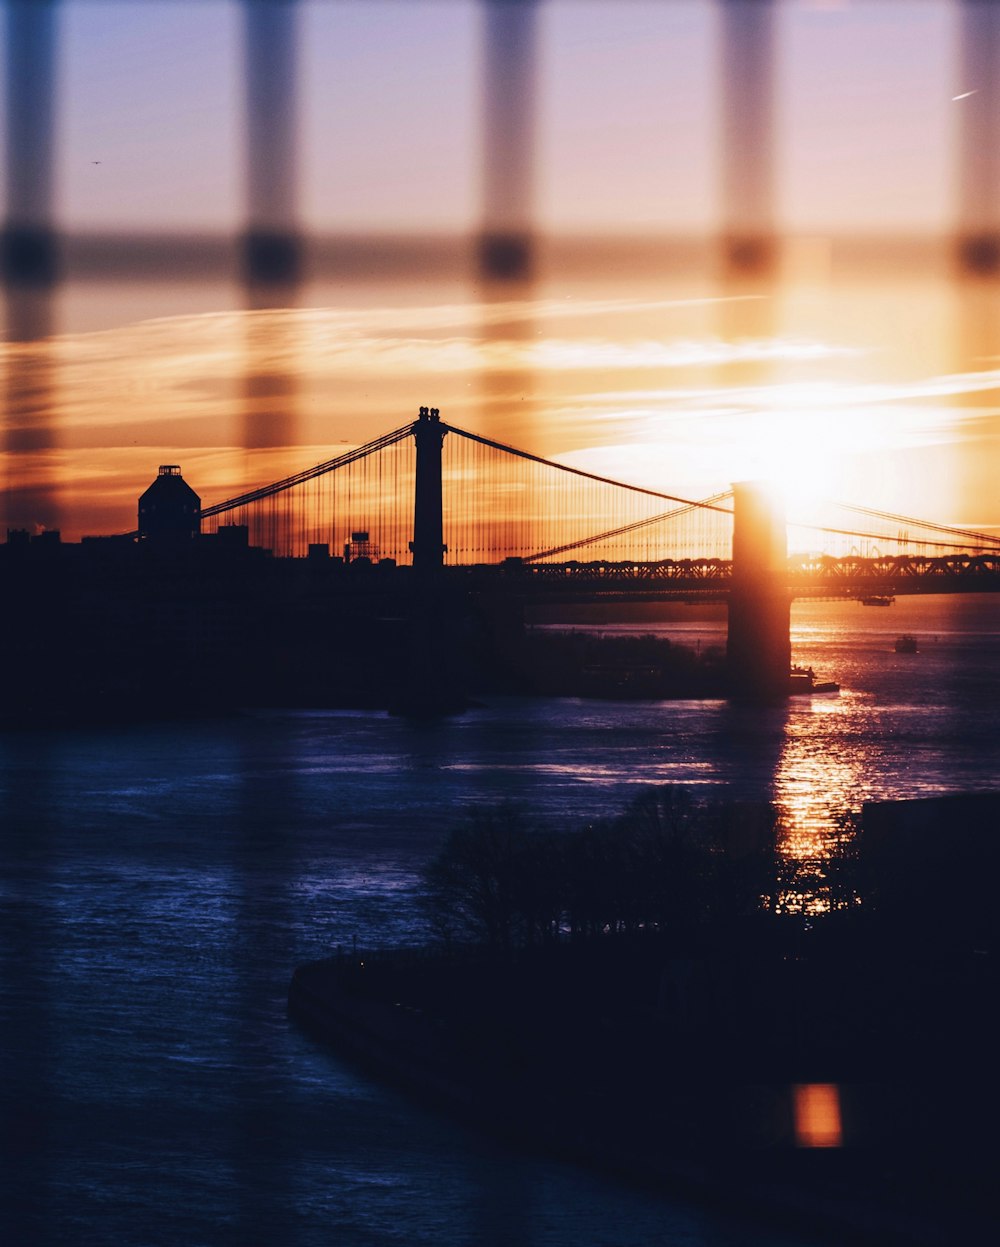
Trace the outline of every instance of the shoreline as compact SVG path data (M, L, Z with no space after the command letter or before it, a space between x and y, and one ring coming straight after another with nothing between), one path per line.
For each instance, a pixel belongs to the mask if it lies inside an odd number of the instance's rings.
M374 962L347 956L297 966L289 987L288 1008L294 1022L379 1079L512 1145L599 1171L630 1184L835 1240L934 1247L975 1239L991 1206L989 1180L961 1172L974 1139L952 1150L943 1136L929 1155L913 1128L913 1105L936 1097L917 1061L892 1078L848 1059L838 1080L826 1065L824 1077L839 1086L847 1135L841 1147L798 1146L790 1110L797 1083L817 1080L790 1066L781 1077L780 1062L755 1072L755 1051L727 1071L713 1050L697 1056L696 1044L657 1031L654 1045L669 1075L644 1085L642 1044L597 1044L574 1070L572 1026L533 1016L533 993L511 1002L507 969L487 960L458 967L456 988L463 1002L447 1013L435 1007L433 990L421 1001L434 953L400 950L377 955ZM396 1000L374 980L364 985L365 970L378 972L379 958L400 970L394 980L410 982L410 996ZM850 1138L859 1118L887 1121L901 1111L901 1123L887 1139ZM955 1116L950 1105L934 1104L931 1115L950 1122ZM463 989L471 974L479 979L480 995L473 999ZM584 1012L594 1027L600 1027L601 1002ZM938 1096L947 1081L947 1055L938 1071ZM634 1057L634 1069L623 1072L618 1059L624 1053ZM605 1068L590 1059L595 1051L607 1055ZM425 964L423 985L413 967ZM547 969L540 977L553 985Z
M539 1150L647 1187L849 1241L936 1247L977 1240L995 1223L993 1122L1000 1105L995 1059L998 925L992 891L1000 856L998 793L866 804L825 913L795 913L762 904L760 886L776 876L766 819L736 804L703 824L673 791L661 807L637 806L599 840L585 835L581 851L488 819L450 842L434 866L440 943L430 946L346 954L296 967L289 988L289 1016L371 1072L519 1147ZM623 883L613 871L606 890L587 871L613 851L644 864L631 909L621 910ZM477 942L460 944L448 922L458 912L481 924ZM491 910L504 887L506 924ZM658 810L662 827L655 835L648 820Z

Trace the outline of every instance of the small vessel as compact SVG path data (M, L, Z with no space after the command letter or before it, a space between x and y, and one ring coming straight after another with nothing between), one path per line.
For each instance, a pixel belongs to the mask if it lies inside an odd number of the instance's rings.
M894 604L894 597L887 595L871 595L860 598L861 605L868 606L887 607Z
M796 695L840 692L840 685L832 681L822 682L817 681L813 669L794 666L790 669L789 678L789 695Z
M903 634L896 638L894 645L895 652L900 653L916 653L918 650L917 638L909 634Z

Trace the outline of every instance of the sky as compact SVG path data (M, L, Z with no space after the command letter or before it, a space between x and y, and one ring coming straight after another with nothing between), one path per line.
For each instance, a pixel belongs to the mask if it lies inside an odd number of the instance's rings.
M962 75L955 6L944 0L786 0L776 15L774 209L784 257L774 280L726 281L707 247L682 262L596 273L548 262L530 288L487 292L474 274L419 272L393 283L363 267L305 282L292 306L249 311L238 284L207 277L139 283L69 280L56 290L51 334L38 343L0 343L6 374L47 378L46 413L53 446L7 456L8 523L51 526L53 515L18 511L18 491L54 498L53 512L67 537L132 527L136 499L161 462L179 462L206 504L336 453L408 421L422 404L438 405L448 420L570 463L688 496L705 497L739 479L772 474L789 488L1000 532L1000 509L993 486L1000 442L1000 340L988 292L957 285L941 255L957 219L959 109L1000 105ZM539 8L534 218L540 236L712 240L723 221L719 160L721 68L716 5L698 0L550 0ZM245 226L240 11L227 0L64 0L59 14L55 218L61 232L232 234ZM481 214L482 7L466 0L303 0L299 7L298 220L307 235L468 235ZM869 270L835 240L860 235L899 258ZM271 447L244 445L255 404L279 431ZM39 414L8 403L7 428L15 433ZM279 386L248 385L247 375L284 378Z

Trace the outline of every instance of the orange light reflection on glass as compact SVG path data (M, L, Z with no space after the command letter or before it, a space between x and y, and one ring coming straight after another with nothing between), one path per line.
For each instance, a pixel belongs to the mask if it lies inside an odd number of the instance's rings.
M793 1088L796 1145L800 1147L819 1148L841 1147L842 1143L842 1128L839 1089L835 1084L800 1084Z

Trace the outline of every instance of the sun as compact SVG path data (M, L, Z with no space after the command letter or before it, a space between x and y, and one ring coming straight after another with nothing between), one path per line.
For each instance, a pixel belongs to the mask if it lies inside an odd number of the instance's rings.
M805 418L801 412L776 411L743 416L733 431L725 455L730 481L765 481L789 509L799 509L820 498L829 497L840 477L842 449L836 442L834 433L819 420Z
M819 502L852 493L852 476L860 462L884 449L885 436L884 421L868 408L843 403L836 386L792 385L772 387L768 409L742 413L730 422L730 470L734 479L766 481L776 490L790 511L810 511Z

